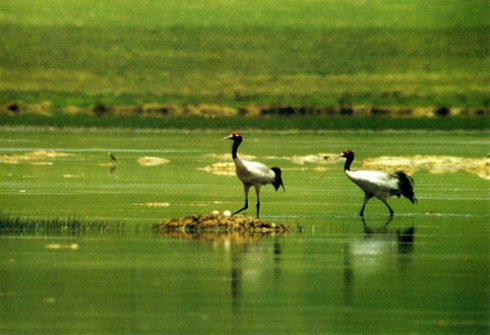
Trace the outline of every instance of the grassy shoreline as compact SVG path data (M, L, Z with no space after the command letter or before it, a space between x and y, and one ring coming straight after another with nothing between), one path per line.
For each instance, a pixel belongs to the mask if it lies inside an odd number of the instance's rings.
M156 104L121 106L98 104L87 107L72 106L60 108L54 107L51 103L31 104L15 102L0 105L0 126L42 126L62 128L67 127L131 128L166 129L241 129L245 128L264 129L335 130L358 129L391 129L488 130L489 124L490 108L424 107L336 106L319 107L299 106L262 106L252 105L235 108L217 105L160 105Z
M79 2L56 0L3 0L0 5L0 42L4 52L0 53L0 125L21 125L127 127L216 128L228 123L267 129L295 128L304 129L390 128L467 129L483 129L488 124L480 118L487 115L490 107L488 25L487 14L490 6L484 1L443 0L429 3L421 0L407 2L335 0L331 1L264 1L246 2L235 0L220 2L191 0L185 2L174 0L160 2L148 1L129 3L124 0L104 1L86 0ZM195 117L195 110L204 105L233 111L225 115L207 108L212 119ZM147 110L156 107L172 106L162 118ZM21 109L2 112L3 106L18 102ZM390 117L390 109L398 109L401 117L400 121ZM24 114L23 105L45 105L30 111ZM307 106L306 118L302 117L301 106ZM477 109L484 110L483 115L470 115ZM434 110L427 114L416 112L428 108ZM85 113L98 115L77 115L80 110ZM248 107L247 118L242 117ZM92 106L101 106L96 112Z

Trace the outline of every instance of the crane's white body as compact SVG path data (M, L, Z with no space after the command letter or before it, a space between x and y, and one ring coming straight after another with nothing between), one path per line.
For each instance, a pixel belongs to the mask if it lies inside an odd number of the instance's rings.
M379 199L385 200L387 198L399 193L398 188L399 189L398 179L391 175L385 172L379 171L359 170L355 171L347 170L345 172L348 178L361 188L367 195L373 196Z
M259 162L243 160L237 158L234 161L236 169L236 173L238 177L245 185L259 187L271 183L275 180L275 175L273 171L267 166Z

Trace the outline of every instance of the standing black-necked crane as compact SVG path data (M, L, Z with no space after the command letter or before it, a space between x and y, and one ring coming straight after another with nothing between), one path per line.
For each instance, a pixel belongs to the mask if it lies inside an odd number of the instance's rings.
M232 156L236 169L236 173L238 177L242 182L244 186L245 200L245 206L232 214L234 215L248 208L248 194L251 186L255 186L257 200L256 207L257 218L259 217L260 209L260 190L261 186L271 183L277 191L281 185L285 191L281 175L281 169L277 167L270 168L263 164L258 162L243 160L238 158L237 153L238 148L243 139L239 132L233 132L222 140L233 140L232 151Z
M386 199L394 195L398 197L402 195L407 198L413 203L417 201L414 194L413 187L414 183L413 178L402 171L397 171L393 174L380 171L359 170L355 171L350 170L350 166L354 159L354 153L349 150L344 150L339 156L346 158L344 170L348 178L363 190L365 194L363 205L359 214L360 216L364 216L364 210L368 201L373 197L379 198L388 208L392 217L394 212L387 202Z

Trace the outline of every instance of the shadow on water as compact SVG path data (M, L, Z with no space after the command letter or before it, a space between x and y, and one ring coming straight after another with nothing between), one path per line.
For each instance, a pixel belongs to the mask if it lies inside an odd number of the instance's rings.
M376 273L377 269L393 255L398 255L398 269L401 273L407 270L411 259L410 255L413 251L415 232L415 227L411 226L407 228L392 228L390 224L392 223L394 217L389 217L387 221L381 226L375 227L368 225L365 219L361 218L364 236L362 240L355 240L345 244L343 250L343 293L345 305L351 305L352 301L352 294L356 273L361 273L363 275Z

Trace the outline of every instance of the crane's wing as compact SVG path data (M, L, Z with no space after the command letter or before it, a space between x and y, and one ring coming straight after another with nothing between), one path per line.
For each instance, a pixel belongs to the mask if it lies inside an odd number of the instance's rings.
M243 160L235 160L236 171L238 176L243 182L251 184L265 184L270 183L275 180L275 175L273 171L267 166L259 162Z
M359 170L357 171L346 171L347 176L362 189L366 192L370 194L375 194L381 192L390 192L394 190L398 189L397 179L391 175L381 171L377 171Z

